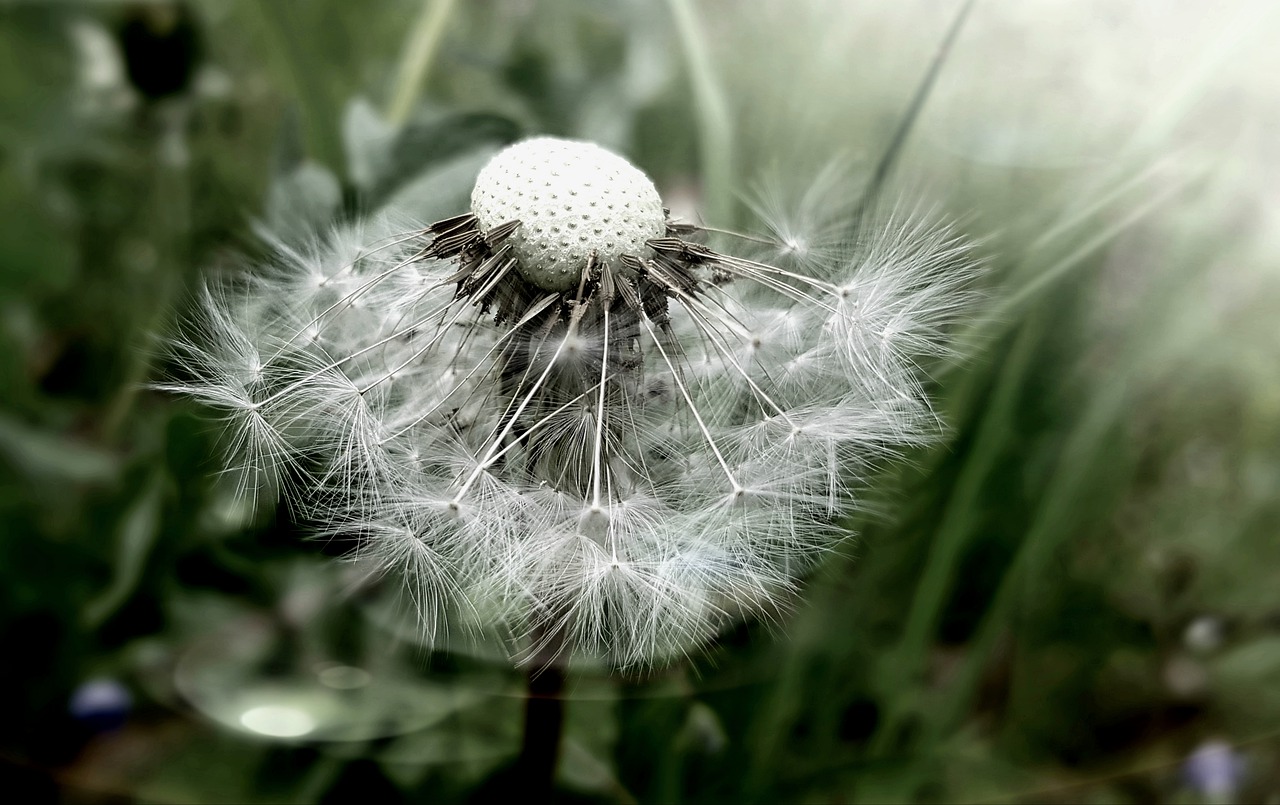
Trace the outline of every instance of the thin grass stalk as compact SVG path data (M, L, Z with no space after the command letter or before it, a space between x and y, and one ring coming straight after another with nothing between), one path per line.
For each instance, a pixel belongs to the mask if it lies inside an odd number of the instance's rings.
M852 217L859 236L870 211L874 208L897 161L916 124L930 94L976 0L966 0L957 13L938 47L905 112L887 147L882 155L870 180L855 208Z
M668 0L667 4L673 16L689 74L694 96L694 115L698 127L700 165L704 183L707 215L711 221L733 222L733 181L735 157L731 115L728 100L710 61L708 41L690 0Z
M437 60L444 33L456 7L456 0L424 0L415 23L408 36L401 56L387 109L387 120L394 125L401 125L407 120L429 77L433 66Z

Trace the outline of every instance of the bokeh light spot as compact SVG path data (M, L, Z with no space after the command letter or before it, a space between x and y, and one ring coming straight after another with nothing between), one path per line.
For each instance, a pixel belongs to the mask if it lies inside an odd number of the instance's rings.
M263 705L248 710L241 714L240 723L249 730L266 736L286 738L306 735L316 728L316 721L309 713L294 707L279 705Z

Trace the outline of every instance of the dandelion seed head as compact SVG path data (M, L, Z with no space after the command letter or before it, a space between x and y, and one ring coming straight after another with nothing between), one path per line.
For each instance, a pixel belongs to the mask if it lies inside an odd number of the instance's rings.
M420 228L376 217L339 229L301 249L275 240L276 259L242 286L209 292L172 346L179 377L159 387L197 398L223 414L233 471L247 493L280 497L326 536L354 538L359 559L400 576L427 638L456 627L501 635L518 659L551 645L625 666L653 664L691 652L742 617L774 617L786 607L803 573L846 536L832 523L856 510L871 467L927 440L937 429L920 381L920 361L946 354L946 329L968 306L974 268L954 236L909 217L889 219L874 238L839 244L831 216L849 205L839 198L824 208L822 192L844 186L827 173L807 195L793 224L764 219L763 230L816 245L806 254L781 242L755 259L715 251L692 239L697 229L668 221L653 183L623 158L588 143L537 137L500 151L478 175L470 211Z

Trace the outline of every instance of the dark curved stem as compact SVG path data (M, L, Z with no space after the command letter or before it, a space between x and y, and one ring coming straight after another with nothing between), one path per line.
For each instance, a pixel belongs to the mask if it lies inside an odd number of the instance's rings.
M533 666L529 672L523 737L518 766L518 779L523 786L522 795L529 803L542 803L551 801L563 730L564 714L564 672L552 662Z
M530 660L527 673L527 692L524 727L521 750L516 766L516 781L519 786L521 799L531 803L551 802L562 740L564 721L565 668L562 664L563 635L559 630L549 633L540 628L535 628L532 635Z

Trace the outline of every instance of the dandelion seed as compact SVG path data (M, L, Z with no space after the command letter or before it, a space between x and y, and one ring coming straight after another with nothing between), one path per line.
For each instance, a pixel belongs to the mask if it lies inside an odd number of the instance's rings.
M808 247L781 246L787 259L767 261L723 254L688 239L698 228L670 221L652 181L625 159L589 143L540 137L509 146L480 171L469 211L405 237L387 220L337 235L312 253L285 252L280 266L241 293L205 297L205 330L180 338L175 351L191 380L165 384L224 411L250 487L275 490L328 534L360 538L362 558L402 572L428 635L447 622L504 630L527 655L542 646L601 656L620 666L651 664L706 643L738 617L776 613L794 591L799 575L842 537L833 522L856 507L855 493L872 463L927 438L934 429L916 361L945 352L945 326L966 308L973 273L964 246L946 231L894 219L870 246L836 242L830 221L807 235L788 222L787 238ZM818 209L812 194L801 211Z

